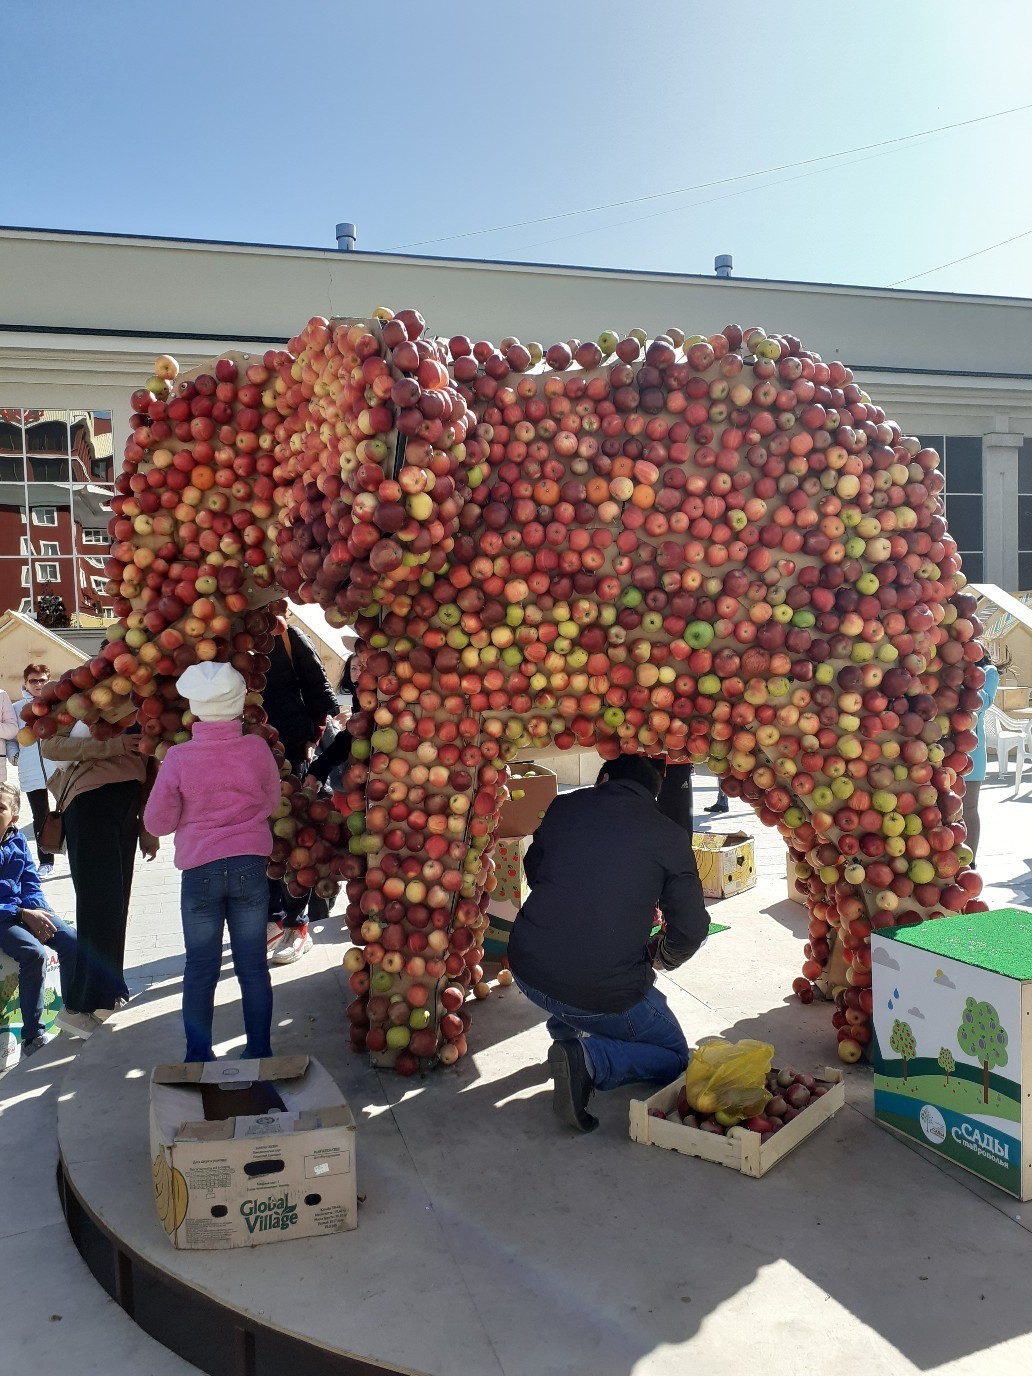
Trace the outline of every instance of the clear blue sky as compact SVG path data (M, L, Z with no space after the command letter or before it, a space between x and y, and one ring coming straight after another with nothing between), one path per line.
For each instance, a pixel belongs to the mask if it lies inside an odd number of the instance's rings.
M857 0L850 4L602 0L520 4L429 4L422 0L248 0L187 0L151 6L136 0L1 0L4 124L0 224L330 246L338 219L357 222L360 248L379 251L419 242L418 253L710 273L715 253L732 252L737 276L887 285L918 274L914 288L1032 296L1032 109L884 148L786 167L1032 103L1032 3L1028 0ZM929 274L929 270L1023 233L1016 241ZM655 198L590 214L570 213L647 196ZM468 232L538 220L491 234Z

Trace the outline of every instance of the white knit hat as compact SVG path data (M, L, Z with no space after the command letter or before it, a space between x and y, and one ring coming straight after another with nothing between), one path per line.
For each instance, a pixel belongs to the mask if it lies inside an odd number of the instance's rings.
M203 722L230 721L242 716L247 685L239 672L228 663L206 661L189 666L177 680L179 695L188 700L190 711L194 717Z

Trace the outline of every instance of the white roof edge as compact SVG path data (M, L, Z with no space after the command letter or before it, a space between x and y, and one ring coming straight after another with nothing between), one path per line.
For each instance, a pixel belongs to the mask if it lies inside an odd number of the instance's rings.
M1032 630L1032 610L1014 596L995 585L987 584L970 584L971 590L994 604L1028 630Z
M802 292L874 296L995 304L1019 308L1032 308L1032 298L1008 296L937 292L927 289L906 290L869 284L850 284L739 277L723 279L704 273L692 273L500 259L456 258L398 252L354 250L346 255L332 247L280 245L82 231L30 230L0 225L0 239L32 239L60 243L120 244L125 246L219 253L299 257L391 264L432 265L439 268L465 271L471 269L608 279L622 276L643 281L682 281L726 291L728 282L760 290L797 290Z
M85 662L88 657L76 646L50 630L35 619L10 608L0 616L0 637L20 626L26 628L48 640Z

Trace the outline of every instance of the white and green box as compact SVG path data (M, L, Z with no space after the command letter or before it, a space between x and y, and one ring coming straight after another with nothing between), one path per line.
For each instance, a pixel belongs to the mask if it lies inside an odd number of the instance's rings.
M882 930L872 935L875 1066L875 1110L877 1119L1023 1201L1032 1197L1032 1129L1032 1026L1032 912L1019 908L953 916L911 927Z
M0 952L0 1071L13 1067L20 1060L20 1041L23 1024L19 996L19 969L16 961ZM54 1021L62 1006L60 987L60 969L56 952L52 952L48 962L44 986L44 1005L43 1026L46 1033L55 1033Z

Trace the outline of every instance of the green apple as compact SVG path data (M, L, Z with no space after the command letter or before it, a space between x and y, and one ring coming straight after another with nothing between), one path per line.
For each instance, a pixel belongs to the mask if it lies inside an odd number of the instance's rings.
M696 621L691 623L686 627L683 637L684 641L694 649L706 648L712 641L715 633L712 625L708 622Z

